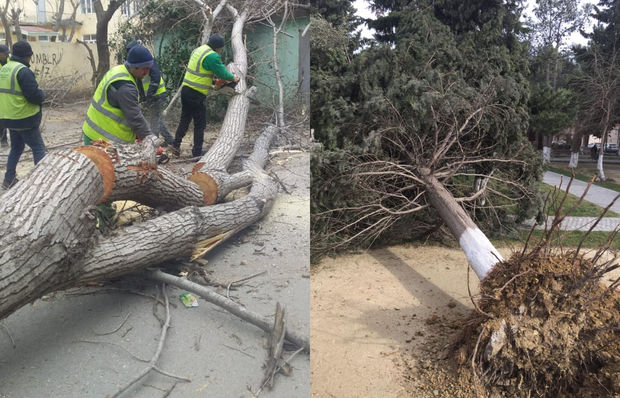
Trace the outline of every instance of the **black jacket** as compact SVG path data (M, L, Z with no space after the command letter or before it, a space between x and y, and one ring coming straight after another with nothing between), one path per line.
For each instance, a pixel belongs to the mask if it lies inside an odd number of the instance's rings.
M45 98L45 94L39 87L34 74L29 68L31 65L21 58L14 55L11 55L11 60L24 64L26 67L19 70L17 74L17 80L21 88L21 90L26 100L34 104L41 105ZM2 127L12 129L30 129L39 126L42 118L41 109L37 114L23 119L14 120L10 119L2 119Z
M141 80L137 80L138 91L139 95L140 101L141 102L148 98L152 98L155 96L155 92L159 89L160 85L159 85L161 77L161 72L156 61L154 61L149 73L150 79L150 83L147 93L144 92L143 84ZM160 98L166 95L166 92L157 97Z

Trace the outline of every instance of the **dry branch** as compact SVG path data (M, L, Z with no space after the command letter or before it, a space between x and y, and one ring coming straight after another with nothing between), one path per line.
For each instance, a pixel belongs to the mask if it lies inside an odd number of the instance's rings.
M271 333L273 325L267 318L253 312L233 301L211 290L206 287L184 279L163 272L158 270L148 272L148 277L155 280L173 285L200 296L204 299L225 309L234 315L258 327L267 333ZM306 352L309 352L309 339L293 331L287 330L284 337L290 342L299 347L303 347Z

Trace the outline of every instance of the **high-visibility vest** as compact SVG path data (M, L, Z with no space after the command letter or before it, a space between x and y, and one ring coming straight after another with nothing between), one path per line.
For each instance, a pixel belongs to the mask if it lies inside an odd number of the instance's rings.
M157 96L165 92L166 92L165 82L164 84L163 76L161 76L160 79L158 90L156 91L154 95ZM142 82L145 95L146 94L150 85L150 75L146 75L142 80Z
M211 71L204 68L202 64L206 57L214 52L209 46L205 44L197 48L192 52L184 77L182 85L187 86L201 93L206 95L212 86L214 73Z
M88 109L86 119L82 127L86 136L92 140L101 140L112 141L122 143L133 143L136 139L135 133L129 125L122 110L111 105L108 100L108 90L111 84L117 81L129 81L137 88L137 83L135 79L129 72L125 65L119 65L110 69L104 76L97 88Z
M41 111L40 105L31 103L24 97L17 79L18 71L28 67L19 62L9 60L0 70L0 119L21 120L35 115Z

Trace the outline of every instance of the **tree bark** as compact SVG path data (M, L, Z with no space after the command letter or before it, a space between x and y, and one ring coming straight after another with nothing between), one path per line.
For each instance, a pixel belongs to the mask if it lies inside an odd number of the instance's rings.
M543 135L542 137L543 145L542 152L542 156L543 164L547 164L550 163L551 159L551 141L552 137L548 135Z
M110 68L110 55L108 41L108 24L116 10L126 1L124 0L111 0L108 5L108 9L104 10L101 0L95 0L93 4L97 20L96 35L96 42L98 54L98 61L97 76L95 86L99 83L105 74Z
M0 21L2 24L4 29L6 41L6 45L12 48L12 34L8 17L9 9L9 0L5 0L5 4L4 7L0 9Z
M579 156L579 152L571 152L569 162L568 168L577 168L578 166Z
M468 262L480 280L484 279L497 263L503 261L503 258L484 234L478 227L445 187L436 178L428 168L420 168L419 172L427 190L427 197L430 203L437 211L465 253Z
M220 135L209 151L196 165L189 181L156 164L156 143L147 139L140 144L120 145L99 141L92 145L48 153L26 179L20 181L0 198L0 320L20 307L49 292L75 286L85 282L106 279L179 257L189 257L197 242L226 233L234 233L256 222L269 211L279 187L263 170L269 147L278 130L273 126L266 128L255 144L253 154L245 161L241 172L229 176L227 169L240 145L244 132L249 103L244 76L247 68L246 51L242 42L242 29L247 15L245 11L236 16L233 32L233 49L235 53L235 67L241 79L238 85L239 92L231 100ZM116 231L110 235L102 235L96 228L95 205L119 199L130 199L171 212L151 220ZM221 199L231 190L250 183L252 188L247 196L230 202L204 207Z
M58 32L60 30L60 26L64 12L65 0L59 0L57 12L55 16L55 20L54 31Z
M583 133L578 130L579 129L574 129L571 138L571 151L569 163L568 168L577 168L583 139Z

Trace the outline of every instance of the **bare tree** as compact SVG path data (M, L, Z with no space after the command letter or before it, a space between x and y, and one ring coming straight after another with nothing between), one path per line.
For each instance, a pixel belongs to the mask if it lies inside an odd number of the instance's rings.
M0 7L0 23L1 21L4 28L6 43L10 48L12 45L12 39L11 26L9 22L9 16L8 12L9 8L10 0L5 0L3 7Z
M16 35L18 41L21 40L22 34L21 32L20 19L23 9L18 7L15 3L14 3L9 11L9 20L15 31L15 35Z
M607 141L607 136L614 123L614 118L618 109L618 92L620 88L620 69L617 63L616 51L607 60L600 55L596 48L593 48L587 72L576 79L575 88L579 92L580 110L579 125L581 131L596 131L601 140L601 148L598 155L597 164L600 181L606 181L603 165L604 148Z
M11 26L15 31L18 42L21 38L20 17L23 11L16 3L11 0L6 0L3 7L0 6L0 21L4 28L6 40L6 44L10 47L12 46L12 35Z
M273 37L272 65L273 63L275 77L278 87L277 117L277 124L280 128L284 128L284 90L281 77L277 55L278 35L282 30L286 23L288 15L288 2L285 0L283 9L284 9L280 25L276 27L276 25L273 21L270 15L265 15L266 20L272 28L273 32Z
M65 5L65 0L58 0L56 13L55 11L53 18L55 22L54 27L54 31L58 32L60 29L63 17ZM63 36L64 38L64 33Z
M79 0L68 0L71 7L71 12L68 18L64 18L66 6L66 0L55 0L54 2L50 1L48 3L53 11L54 31L59 32L58 41L65 42L71 42L75 32L77 11L80 5ZM67 28L70 27L70 33L67 37Z
M98 59L97 74L96 84L100 81L110 68L110 54L108 40L108 26L109 22L116 11L126 0L110 0L107 9L104 9L101 0L95 0L93 5L94 7L97 20L96 40Z

